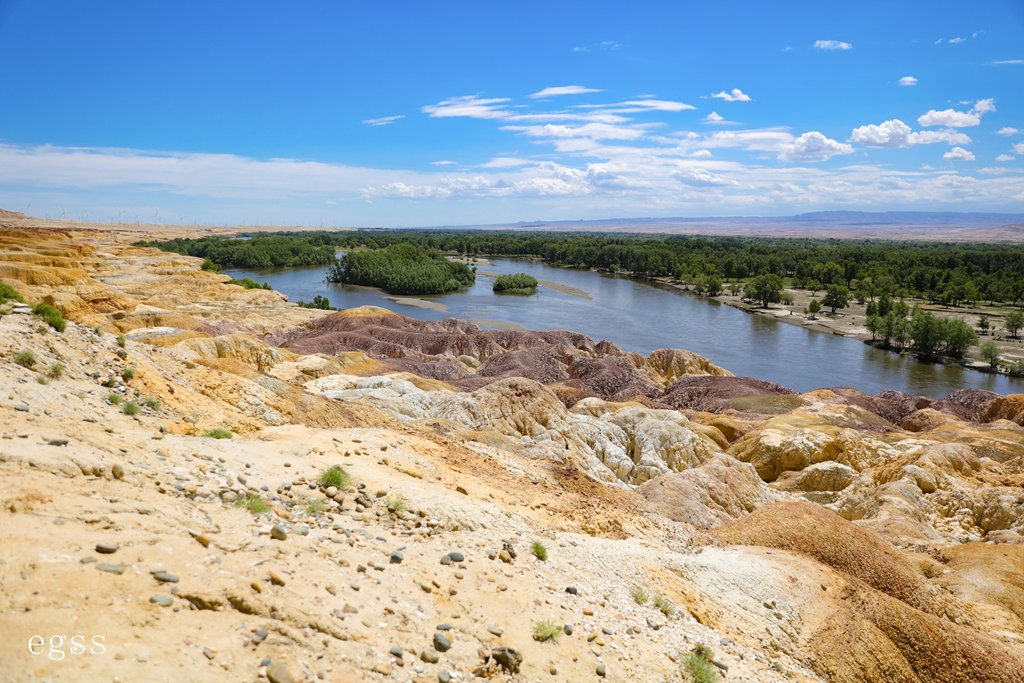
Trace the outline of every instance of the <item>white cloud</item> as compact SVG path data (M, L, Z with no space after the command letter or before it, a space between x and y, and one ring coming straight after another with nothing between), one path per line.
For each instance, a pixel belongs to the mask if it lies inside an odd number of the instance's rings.
M638 126L628 126L598 123L589 123L574 126L559 124L550 124L527 126L510 125L501 127L503 130L521 133L530 137L555 138L571 138L575 137L588 138L596 140L635 140L644 136L644 129Z
M1000 162L1005 162L1010 161L1015 159L1014 155L1005 154L1001 154L995 157L995 161Z
M422 111L432 117L466 117L486 119L504 118L511 115L511 112L498 106L509 102L509 98L496 98L482 99L472 95L449 98L433 105L422 106Z
M833 40L817 40L813 45L814 48L825 50L848 50L852 49L852 45L846 42Z
M991 62L991 64L996 65L1015 65L1024 64L1024 59L1011 59L1007 60L1000 60Z
M1014 153L1018 155L1024 155L1024 143L1016 143L1012 148Z
M715 187L731 185L737 185L736 181L707 171L690 169L677 172L673 177L682 184L694 187Z
M601 92L603 91L599 89L587 88L583 86L575 85L562 86L548 87L537 92L527 96L535 99L566 95L572 95Z
M996 108L994 104L994 98L988 98L986 99L978 100L970 112L980 117L983 114L996 111Z
M904 76L899 79L898 84L901 86L912 86L917 85L918 79L912 76Z
M381 126L390 124L405 117L404 115L396 115L390 116L363 120L363 123L373 126Z
M997 134L1005 136L1010 136L1015 135L1022 132L1021 130L1013 127L1004 127L997 131Z
M457 162L450 160L439 160L431 162L432 165L440 166L451 165L457 165Z
M850 140L852 142L869 146L882 147L908 147L912 145L910 137L912 133L911 128L899 119L892 119L877 125L870 124L858 127L853 129Z
M961 147L953 147L951 150L943 155L943 159L954 161L975 161L975 155L971 152Z
M713 111L703 118L706 123L715 124L723 122L725 118L716 113Z
M961 37L957 37L950 39L948 42L951 44L957 44L961 43L965 41L965 39Z
M942 126L958 128L961 127L972 127L980 124L980 117L973 113L956 111L952 109L942 110L943 111L930 110L925 114L918 117L918 124L922 126Z
M803 134L784 147L778 154L778 158L784 161L807 162L817 162L824 161L836 155L849 154L853 152L852 146L829 138L817 131L811 131Z
M512 157L496 157L481 165L486 168L512 168L532 163L530 161Z
M748 95L744 93L738 88L734 88L731 92L722 91L711 95L710 97L722 99L731 102L737 101L742 102L749 102L752 98Z
M945 143L952 145L963 145L972 143L970 137L953 129L945 129L934 131L913 132L910 127L899 119L892 119L877 125L870 124L854 128L851 134L850 142L872 147L904 148L919 144Z
M699 149L695 151L689 156L695 159L707 159L712 157L712 153L706 149Z

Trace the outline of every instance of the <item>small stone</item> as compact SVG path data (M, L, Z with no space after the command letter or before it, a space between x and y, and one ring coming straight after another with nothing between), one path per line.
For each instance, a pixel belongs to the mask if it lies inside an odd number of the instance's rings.
M112 467L111 471L113 478L120 480L124 478L125 472L123 465L119 463L115 463Z
M508 587L506 584L502 583L497 586L497 590L500 592L504 592L507 591Z
M438 624L436 628L437 628L437 630L446 632L451 630L452 628L450 624Z
M451 551L447 556L451 562L460 563L465 561L465 557L463 553L456 551Z
M499 554L499 559L503 562L508 563L512 563L512 556L508 551L503 549Z
M150 597L149 601L154 604L164 607L169 606L173 604L173 598L170 596L161 594L157 594Z
M149 661L149 655L148 651L142 651L137 656L137 661L140 663L145 663Z
M273 539L282 541L287 539L287 531L285 527L281 524L275 524L272 528L270 534Z
M578 593L578 589L574 586L568 586L565 588L565 592L572 595L577 595Z
M606 627L602 627L602 632L606 635L613 635L613 631L610 629Z
M51 446L66 446L68 443L68 439L52 439L46 443Z
M404 555L398 551L393 551L390 556L390 564L401 564L404 559Z
M451 676L449 672L445 670L441 670L438 675L438 679L439 683L450 683L451 679Z
M441 557L440 564L445 566L450 565L452 564L452 560L449 553Z
M254 644L258 644L265 640L268 636L268 632L266 628L260 627L252 634L251 639Z
M557 667L553 664L549 667L549 673L552 675L557 675L558 671Z
M565 624L563 627L563 632L567 635L571 636L573 633L573 626L570 624Z
M160 582L175 583L179 582L179 577L175 575L165 572L158 572L153 574L153 578Z
M285 579L278 573L272 570L269 574L270 580L272 585L283 586L286 584Z
M272 683L296 683L296 679L288 668L286 664L280 660L273 660L267 667L266 672L268 680Z
M29 412L29 406L23 403L18 403L20 404L15 404L14 408L16 411L23 412Z
M203 547L207 547L211 544L211 539L206 534L200 534L195 537L196 541L200 543Z
M452 645L450 640L447 636L440 632L436 632L434 635L434 648L441 652L445 652L449 650Z
M203 654L210 660L214 659L216 653L211 649L207 647L203 647Z
M492 634L499 637L503 635L503 628L495 626L488 626L487 631Z
M110 543L100 543L95 546L95 552L102 554L113 554L119 549L119 545Z
M599 677L606 677L607 673L606 665L603 663L599 663L596 668L596 672Z
M507 672L511 674L518 673L521 663L522 665L523 657L519 652L513 648L501 646L494 648L490 656Z
M326 494L329 498L333 498L337 495L338 491L337 487L333 486L329 486L326 490Z
M457 486L456 489L457 492L464 495L469 495L467 490L463 487L461 486Z
M124 566L119 564L99 563L95 566L101 571L120 575L124 573Z
M404 653L400 647L394 646L389 649L390 654L399 659L403 659Z

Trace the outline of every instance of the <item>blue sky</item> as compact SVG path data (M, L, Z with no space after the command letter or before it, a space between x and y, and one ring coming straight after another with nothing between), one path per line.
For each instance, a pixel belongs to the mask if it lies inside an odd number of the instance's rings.
M0 206L40 216L134 221L405 226L641 216L781 215L821 209L1024 211L1024 4L1018 0L829 3L691 2L344 3L338 2L67 2L0 0Z

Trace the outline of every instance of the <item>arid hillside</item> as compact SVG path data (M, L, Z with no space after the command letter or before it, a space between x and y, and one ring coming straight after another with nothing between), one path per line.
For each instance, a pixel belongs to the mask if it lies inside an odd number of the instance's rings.
M242 681L589 681L1023 681L1024 672L1024 396L960 390L939 401L893 392L870 395L837 386L802 394L756 378L737 377L689 351L665 348L646 356L570 331L491 331L457 319L426 323L370 306L332 313L300 308L277 292L228 285L226 276L202 271L198 259L128 246L122 232L23 227L0 231L0 538L0 655L5 680Z

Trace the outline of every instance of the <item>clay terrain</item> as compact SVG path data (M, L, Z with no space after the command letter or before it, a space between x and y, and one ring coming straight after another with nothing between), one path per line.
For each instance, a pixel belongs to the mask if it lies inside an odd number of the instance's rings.
M376 307L330 312L300 308L276 292L228 285L226 276L200 270L199 259L128 246L128 231L24 225L0 232L0 281L22 296L0 304L0 677L12 681L572 681L689 681L696 660L713 681L1024 682L1024 396L960 390L941 400L831 386L803 394L754 378L739 377L686 350L664 349L645 356L571 331L484 330L459 319L423 323ZM61 332L30 308L43 301L68 320Z

